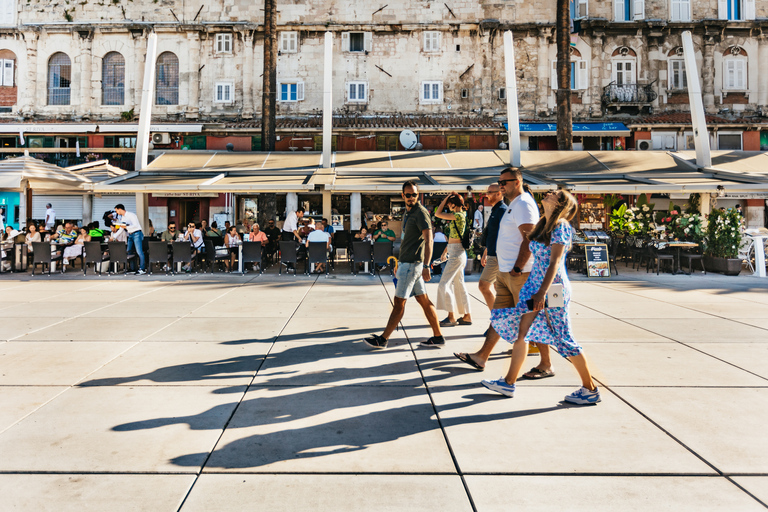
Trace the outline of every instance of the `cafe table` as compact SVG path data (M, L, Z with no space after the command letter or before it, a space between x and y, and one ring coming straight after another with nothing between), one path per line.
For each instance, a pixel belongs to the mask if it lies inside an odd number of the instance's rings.
M681 249L684 248L688 249L698 247L699 244L693 242L677 241L671 241L669 242L665 242L667 247L672 247L677 249L677 254L675 266L673 274L677 275L680 274L687 275L680 267Z
M759 233L751 234L746 235L750 237L754 240L753 244L755 255L755 270L753 275L759 277L766 277L765 247L766 241L768 238L768 234Z

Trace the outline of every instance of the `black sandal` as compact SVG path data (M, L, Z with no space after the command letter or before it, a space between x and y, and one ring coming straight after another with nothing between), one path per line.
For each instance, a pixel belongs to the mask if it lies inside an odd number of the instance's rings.
M554 377L555 375L554 371L550 370L545 371L535 367L521 376L525 379L532 380L536 380L545 378Z
M474 361L468 353L454 353L453 355L458 359L463 362L471 366L475 369L479 371L484 371L484 367L479 365L476 361Z
M472 325L472 322L470 321L466 321L462 319L464 318L460 318L459 320L458 318L458 324L461 325Z

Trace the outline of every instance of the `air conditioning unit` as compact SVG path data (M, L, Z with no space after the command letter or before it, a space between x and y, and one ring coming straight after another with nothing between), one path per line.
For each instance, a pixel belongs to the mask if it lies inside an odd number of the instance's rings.
M153 144L170 144L171 142L170 134L168 133L153 133L152 136L152 140Z
M648 151L652 149L652 144L651 140L640 140L636 141L636 149L640 151Z
M509 143L509 138L507 133L503 133L501 137L501 142L505 143Z

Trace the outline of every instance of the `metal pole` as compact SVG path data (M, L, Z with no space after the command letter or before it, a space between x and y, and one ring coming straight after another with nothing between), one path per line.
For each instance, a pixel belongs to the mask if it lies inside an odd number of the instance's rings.
M142 92L141 107L137 137L136 147L135 170L140 170L146 167L148 163L148 151L149 137L155 81L155 63L157 48L157 33L151 32L148 37L145 65L144 79Z
M509 162L512 167L521 167L521 153L518 101L517 98L518 95L515 72L515 58L514 51L513 36L511 31L505 31L504 36L505 70L506 76L507 120L508 124L509 156Z
M333 35L329 30L325 35L324 71L323 108L323 149L322 168L330 168L331 164L332 134L332 71Z
M682 36L687 83L689 98L691 109L691 115L696 155L696 162L699 167L704 168L711 167L711 157L708 133L698 69L696 63L691 31L683 31Z

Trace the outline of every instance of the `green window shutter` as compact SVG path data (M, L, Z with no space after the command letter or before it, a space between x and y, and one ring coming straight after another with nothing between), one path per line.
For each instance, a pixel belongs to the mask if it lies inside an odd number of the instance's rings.
M251 137L251 150L254 151L261 151L263 150L262 141L262 136L260 135L256 135Z
M458 147L458 137L456 136L447 136L447 149L457 149Z
M332 138L332 151L335 152L337 151L337 136L333 135Z
M43 147L46 148L54 148L55 146L55 138L53 137L44 137L43 140Z
M321 136L314 136L314 151L322 151L322 141L323 137Z
M207 141L206 136L184 136L184 144L189 146L190 150L203 150L207 149L207 144L206 146Z
M398 143L398 137L396 136L387 136L387 150L392 151L397 151L398 149L397 145Z
M78 137L77 139L79 143L80 148L83 149L88 147L88 137L86 136L81 136L83 137Z
M379 151L385 151L386 149L386 144L387 140L385 136L378 136L376 137L377 149Z
M115 143L115 139L117 139L113 136L105 136L104 139L104 147L107 148L112 148L116 147Z

